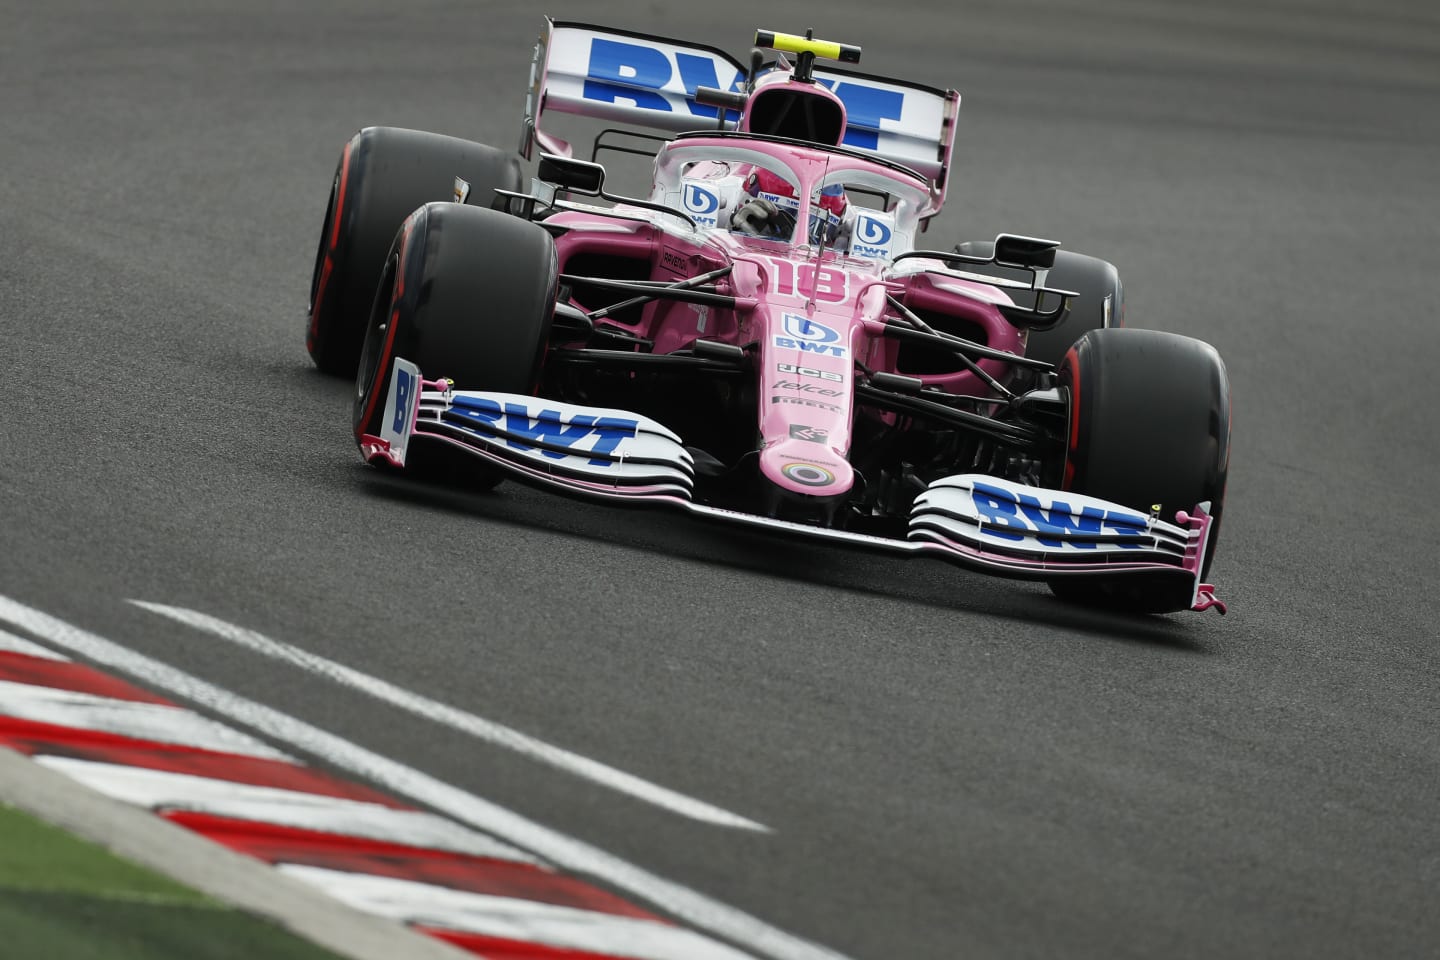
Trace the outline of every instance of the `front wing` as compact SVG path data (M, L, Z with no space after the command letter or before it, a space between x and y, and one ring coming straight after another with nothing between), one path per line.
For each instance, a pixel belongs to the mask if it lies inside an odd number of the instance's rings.
M460 448L517 479L570 494L614 502L653 504L681 509L700 517L895 554L936 556L972 569L1019 579L1132 575L1181 581L1190 586L1193 610L1226 609L1201 577L1212 522L1208 502L1177 514L1174 523L1089 496L1022 485L975 473L937 479L914 501L905 540L814 526L713 507L693 501L694 461L678 435L654 420L621 410L586 407L522 395L454 390L448 381L425 381L415 364L396 358L380 433L359 438L364 459L402 468L415 437Z

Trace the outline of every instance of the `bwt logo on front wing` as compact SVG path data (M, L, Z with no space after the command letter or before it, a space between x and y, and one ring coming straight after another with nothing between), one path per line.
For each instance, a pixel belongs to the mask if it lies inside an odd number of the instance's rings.
M636 435L639 423L631 419L582 415L571 416L569 424L562 422L560 412L553 410L533 411L521 404L508 402L503 404L483 397L457 396L454 400L454 412L489 427L504 438L509 447L522 450L538 449L545 456L556 460L569 456L597 455L588 462L594 466L607 466L614 462L609 458L624 440ZM593 443L582 443L593 438Z
M1131 512L1105 511L1092 507L1083 507L1077 515L1065 502L1055 500L1048 509L1038 498L1022 493L1015 494L1017 502L1010 499L1010 492L976 482L970 498L988 535L1020 542L1033 536L1041 545L1059 547L1066 544L1076 548L1093 549L1096 543L1067 539L1077 535L1097 536L1107 533L1138 541L1147 537L1148 517ZM1117 545L1137 549L1143 543L1122 541Z

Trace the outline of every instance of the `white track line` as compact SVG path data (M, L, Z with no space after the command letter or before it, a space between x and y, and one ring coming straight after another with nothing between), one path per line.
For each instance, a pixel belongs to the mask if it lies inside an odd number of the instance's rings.
M0 680L0 714L30 721L259 758L288 761L290 757L247 735L180 707L119 699L29 684Z
M462 891L415 881L298 865L281 865L282 872L310 883L359 910L410 923L637 960L748 960L748 955L682 927L644 919L619 916L541 902Z
M846 960L841 954L781 930L743 912L653 874L597 848L529 820L509 810L278 711L242 697L33 608L0 595L0 621L8 622L60 647L123 672L181 698L198 703L256 731L314 755L331 764L508 841L572 872L588 875L635 896L679 920L776 960Z
M28 656L59 661L68 662L69 658L47 648L0 629L0 651L24 654Z
M159 811L188 811L230 818L472 855L533 863L533 858L495 839L428 812L391 808L375 803L165 771L41 754L34 760L112 798Z
M767 826L537 739L513 729L415 693L316 654L194 610L132 599L134 604L276 660L280 660L359 691L441 725L445 725L601 785L693 819L722 826L769 833Z

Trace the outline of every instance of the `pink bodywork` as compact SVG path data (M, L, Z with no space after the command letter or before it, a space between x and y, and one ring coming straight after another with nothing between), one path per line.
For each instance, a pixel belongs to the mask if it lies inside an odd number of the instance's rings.
M689 348L697 338L755 348L759 375L760 470L776 486L793 494L829 498L848 494L855 480L848 458L852 441L855 362L873 371L896 372L898 341L884 336L884 319L898 316L885 300L888 293L914 309L938 308L983 330L988 347L1023 355L1024 337L993 305L1009 299L995 287L938 272L894 273L887 260L855 257L829 250L818 256L799 229L794 242L752 238L714 227L690 233L676 217L664 229L649 221L653 212L616 208L646 219L629 220L578 211L559 212L548 222L572 228L555 240L562 267L577 254L596 253L650 260L654 279L676 280L732 264L735 270L717 284L718 291L739 298L735 311L662 301L646 306L641 321L626 328L653 340L656 354ZM799 177L799 224L807 223L811 196L823 176L876 168L870 160L784 144L746 140L744 148L775 158ZM924 383L961 395L987 396L990 389L973 372L963 370L922 376ZM735 148L734 140L689 137L682 144L687 155ZM990 376L1004 380L1008 366L997 359L978 362ZM812 338L795 337L797 328Z

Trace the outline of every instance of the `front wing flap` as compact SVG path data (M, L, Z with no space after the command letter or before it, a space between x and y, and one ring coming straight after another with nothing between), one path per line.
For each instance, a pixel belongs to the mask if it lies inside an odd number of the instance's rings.
M658 422L626 411L587 407L518 394L454 390L448 380L424 380L416 365L398 357L393 366L380 437L361 437L361 450L366 459L403 467L415 438L435 439L462 448L526 478L545 479L584 492L605 491L617 497L674 496L689 500L693 487L694 461L677 435Z
M381 435L359 438L365 459L403 468L411 443L418 438L462 448L520 480L563 492L607 501L646 502L729 523L903 555L933 555L979 571L1022 579L1129 574L1180 578L1192 586L1192 609L1225 608L1200 580L1211 527L1208 502L1178 513L1172 522L1100 499L1019 484L986 475L966 474L938 479L915 499L905 540L816 526L694 503L694 461L678 435L657 421L623 410L587 407L524 395L454 390L448 380L424 381L415 365L397 358L391 378Z

